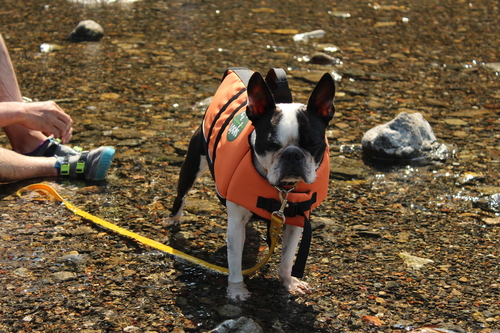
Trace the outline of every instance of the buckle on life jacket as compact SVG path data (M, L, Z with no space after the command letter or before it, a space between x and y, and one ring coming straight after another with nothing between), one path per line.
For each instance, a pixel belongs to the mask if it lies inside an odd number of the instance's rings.
M317 194L318 193L314 192L309 200L304 201L298 203L288 202L283 212L286 217L290 217L292 218L298 215L305 216L305 212L310 210L312 206L317 200ZM270 198L258 197L257 203L257 207L265 210L271 213L280 209L281 205L280 201Z

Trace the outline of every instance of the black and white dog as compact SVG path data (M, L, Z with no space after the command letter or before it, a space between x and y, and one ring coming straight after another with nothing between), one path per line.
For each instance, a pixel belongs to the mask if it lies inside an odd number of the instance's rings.
M296 183L313 184L317 179L317 171L324 158L328 156L325 135L326 129L335 112L334 105L335 84L330 74L325 74L312 92L307 105L296 103L276 103L272 92L263 78L259 73L253 73L248 82L245 99L246 109L242 107L242 117L247 117L251 128L246 140L250 147L249 168L256 172L270 187L279 186L284 183ZM255 212L235 202L228 196L219 195L225 198L228 216L227 240L229 273L228 284L228 297L235 300L246 300L250 295L243 281L242 270L242 256L245 237L245 225ZM186 158L180 172L177 195L172 209L172 213L166 222L170 224L178 224L181 217L186 195L196 179L209 168L214 175L212 156L218 153L217 158L223 160L232 153L224 152L207 149L207 130L202 123L191 140ZM293 225L285 225L283 233L282 259L279 271L280 279L287 290L294 293L305 293L309 291L308 284L291 275L293 261L301 234L303 228ZM253 184L240 186L241 192L247 192ZM248 184L246 179L233 179L230 181Z

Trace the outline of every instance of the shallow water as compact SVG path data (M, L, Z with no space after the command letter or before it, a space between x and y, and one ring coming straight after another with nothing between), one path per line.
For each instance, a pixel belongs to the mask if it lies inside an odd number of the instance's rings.
M241 308L241 315L253 318L268 332L354 332L378 330L361 320L365 315L380 316L386 332L428 324L453 330L491 332L500 328L498 242L498 210L488 208L499 192L500 132L500 87L495 65L499 60L499 9L497 1L395 1L388 4L357 1L337 5L321 1L290 2L206 1L175 2L167 1L55 1L48 3L4 1L0 7L0 30L9 48L24 96L37 100L55 99L76 120L72 144L88 149L102 145L114 145L118 152L106 183L60 182L60 190L73 204L112 222L220 265L225 265L224 210L216 201L211 179L206 175L191 193L185 222L178 228L166 228L161 221L168 215L178 173L190 137L201 120L204 107L198 105L213 95L226 68L241 65L263 73L272 67L286 68L295 101L305 102L320 74L329 71L339 77L336 101L337 113L329 128L332 162L330 198L314 213L316 223L307 279L315 288L313 295L291 298L280 289L276 276L277 258L246 282L255 295ZM6 331L128 330L194 332L209 330L228 317L218 309L225 304L225 278L173 260L72 216L57 204L16 199L14 190L33 181L1 186L1 216L2 328ZM424 113L439 141L457 149L456 157L434 166L375 169L363 163L359 146L362 135L370 128L390 120L403 111ZM66 37L82 19L93 19L103 26L106 36L99 42L71 43ZM265 226L252 222L245 265L250 266L258 257ZM407 268L397 255L403 251L435 261L418 271ZM323 29L325 36L295 42L294 35ZM318 51L339 60L326 64L308 63ZM44 43L61 47L47 54L39 48Z

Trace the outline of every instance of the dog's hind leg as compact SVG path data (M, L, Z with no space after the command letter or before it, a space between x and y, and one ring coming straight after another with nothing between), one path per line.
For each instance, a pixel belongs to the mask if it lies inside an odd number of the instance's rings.
M191 188L198 177L202 175L208 168L208 163L205 154L203 133L199 127L191 139L186 157L181 169L177 186L177 194L172 207L170 216L163 221L169 224L178 224L182 215L185 202L185 198L188 192Z

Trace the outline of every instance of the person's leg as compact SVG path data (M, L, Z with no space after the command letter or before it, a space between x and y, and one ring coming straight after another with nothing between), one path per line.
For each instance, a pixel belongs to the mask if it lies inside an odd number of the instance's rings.
M7 101L14 101L21 102L23 101L22 97L6 45L1 35L0 36L0 102ZM13 149L17 152L25 154L31 152L37 148L41 143L47 139L45 135L38 131L31 130L19 125L11 125L3 128L10 142Z
M57 157L36 157L26 156L4 148L0 148L0 182L12 182L39 177L58 176L59 170L55 166L57 161Z
M104 179L112 162L115 152L114 148L110 147L102 147L90 151L82 152L76 155L68 155L64 157L55 157L28 156L0 147L0 182L12 182L39 177L49 177L62 176L91 181Z

